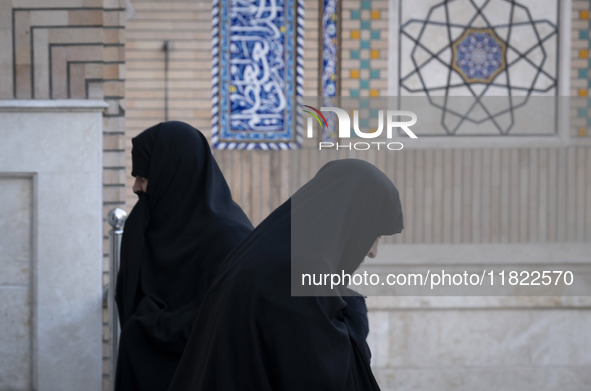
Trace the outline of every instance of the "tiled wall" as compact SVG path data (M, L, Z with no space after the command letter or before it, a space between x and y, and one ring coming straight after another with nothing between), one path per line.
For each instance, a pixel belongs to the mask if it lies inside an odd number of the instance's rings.
M189 122L209 136L211 101L210 97L211 41L211 6L208 2L179 1L173 2L137 0L133 2L136 11L135 17L127 23L127 41L126 48L128 77L126 94L128 99L127 124L127 149L131 146L130 139L141 131L165 118L165 87L169 87L168 118ZM388 31L390 27L388 19L390 2L386 0L343 0L341 10L341 54L340 58L341 96L383 96L387 94ZM214 151L224 171L236 199L257 224L290 193L285 184L289 171L284 154L269 152ZM304 68L304 95L311 96L318 94L319 56L319 18L321 7L319 1L306 1ZM588 15L589 1L573 1L573 54L585 55L582 41L588 49L589 41L578 38L585 35L589 26ZM583 89L587 94L589 80L588 69L589 59L572 58L573 77L586 75L572 80L574 94ZM583 109L574 110L573 124L578 124L580 134L587 133L589 114ZM414 164L422 160L422 152L409 151L390 160L403 160L408 167L420 167ZM457 151L449 164L470 167L473 158L459 158L473 154ZM170 41L169 80L165 83L163 42ZM129 190L127 194L127 209L132 206L136 198ZM578 186L585 186L584 170L575 176L582 181ZM438 180L436 171L425 172L426 177ZM444 241L446 232L436 232L433 237ZM425 154L428 160L441 153ZM417 209L416 216L430 216ZM127 175L127 187L131 186L131 177ZM444 167L436 164L431 168L438 170ZM488 162L477 163L488 169ZM128 152L126 163L130 167L130 156ZM430 160L422 167L430 167ZM581 203L586 196L581 192ZM417 193L423 184L417 184ZM362 120L372 115L362 115ZM368 124L360 123L364 129ZM502 169L496 166L490 170ZM526 236L518 241L528 240ZM440 210L431 215L437 216Z
M591 137L591 44L590 25L591 1L587 0L573 0L572 7L571 21L572 25L571 62L571 96L580 98L573 101L573 106L571 110L571 127L573 135L580 137Z
M341 59L342 63L341 70L341 95L355 97L374 97L387 95L388 21L388 2L380 0L364 0L360 1L352 0L342 0L341 21L342 26L341 35Z
M126 166L131 167L131 139L143 130L166 119L165 107L168 106L168 119L188 122L209 137L211 133L211 32L212 26L210 2L194 1L168 1L134 0L135 15L126 25L127 33L125 50L127 75L126 88L127 105L126 122ZM235 199L248 213L253 222L258 223L274 208L288 197L288 189L281 184L287 181L280 179L288 171L284 162L289 160L288 155L270 151L232 151L216 150L214 153L230 184ZM317 96L319 83L319 23L320 1L305 1L305 10L304 95ZM130 191L132 179L127 169L127 181L126 207L129 211L138 198ZM168 81L165 81L165 61L164 40L170 43ZM165 88L168 88L168 102L165 101Z

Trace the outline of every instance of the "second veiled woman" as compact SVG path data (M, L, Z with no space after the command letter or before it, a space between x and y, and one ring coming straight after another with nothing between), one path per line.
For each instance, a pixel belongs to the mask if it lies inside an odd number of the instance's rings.
M369 163L358 160L339 160L326 164L316 176L262 222L226 260L218 278L208 293L194 324L188 344L169 391L378 391L379 387L371 372L369 352L365 339L367 332L364 301L342 297L350 292L343 285L334 290L328 287L301 287L302 273L353 273L379 236L399 233L402 229L402 211L397 189L383 173Z

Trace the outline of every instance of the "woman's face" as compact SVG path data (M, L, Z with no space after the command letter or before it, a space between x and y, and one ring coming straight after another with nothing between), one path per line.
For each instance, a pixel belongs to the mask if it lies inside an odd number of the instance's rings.
M372 258L372 259L376 257L378 252L378 245L380 238L379 236L374 242L372 246L367 254L367 257Z
M146 193L147 189L148 179L140 176L136 176L135 179L132 190L136 195L138 192L142 192Z

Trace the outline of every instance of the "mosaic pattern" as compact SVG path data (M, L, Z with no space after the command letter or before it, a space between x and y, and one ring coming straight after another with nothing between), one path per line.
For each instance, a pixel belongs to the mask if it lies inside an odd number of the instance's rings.
M339 58L338 51L339 31L338 12L339 14L338 6L339 4L337 0L324 0L322 16L322 59L321 93L320 96L326 96L333 97L339 95L338 80L338 62Z
M442 111L441 126L448 135L476 135L471 131L479 124L486 122L495 128L498 135L507 135L515 125L515 110L527 105L530 95L557 96L557 69L558 25L549 19L533 18L529 8L517 1L501 0L487 0L478 4L470 0L428 2L433 4L422 18L404 18L400 12L400 58L410 55L411 62L400 66L399 86L401 95L427 95L430 103ZM436 96L471 96L475 103L462 110L450 108L448 99L432 99ZM495 101L492 108L484 98L490 96L506 96L505 102ZM559 13L556 5L554 17ZM485 120L481 118L483 112L486 116Z
M340 13L338 0L323 0L322 17L321 61L322 65L319 96L322 97L322 106L334 106L333 99L340 94L340 81L338 76L339 64L339 57L340 26L339 15ZM337 120L336 116L327 112L327 126L323 128L321 137L322 141L333 141L335 138L335 132Z
M386 67L378 65L379 60L387 60L387 48L380 45L387 38L387 32L377 26L380 21L387 19L387 9L379 8L369 0L364 0L354 3L358 6L349 10L345 14L357 26L342 35L352 41L354 48L349 49L349 58L358 64L343 72L344 76L358 82L356 87L349 88L349 97L376 97L385 91Z
M382 1L360 0L341 0L341 35L344 40L340 51L341 59L340 73L342 80L340 87L341 91L340 95L344 97L360 98L386 96L387 92L388 67L387 63L388 53L388 31L389 27L388 14L388 2ZM373 113L369 107L359 107L359 126L364 129L370 128L370 119ZM368 99L359 99L360 104L368 103Z
M303 76L302 60L303 50L303 5L296 0L263 0L247 3L236 0L215 0L213 7L213 77L212 83L214 106L212 112L212 144L219 149L288 149L298 142L294 96L301 95Z
M479 82L484 83L490 83L499 73L505 69L505 59L506 45L496 35L492 29L477 30L475 29L468 29L453 45L453 59L452 63L453 67L463 78L466 82L471 83Z
M590 18L591 4L591 0L573 0L572 24L573 26L572 56L571 61L572 66L571 79L571 95L578 98L571 100L571 104L574 106L571 119L572 135L578 137L591 137L591 58L589 54L591 49Z

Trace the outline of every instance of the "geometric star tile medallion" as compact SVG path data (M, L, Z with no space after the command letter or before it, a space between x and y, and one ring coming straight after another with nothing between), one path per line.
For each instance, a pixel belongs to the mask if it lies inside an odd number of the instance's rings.
M506 44L498 38L494 30L489 28L483 29L479 29L469 28L454 42L452 51L453 55L452 65L454 70L460 74L467 83L489 83L502 71L506 68L506 62L505 58L506 50Z

